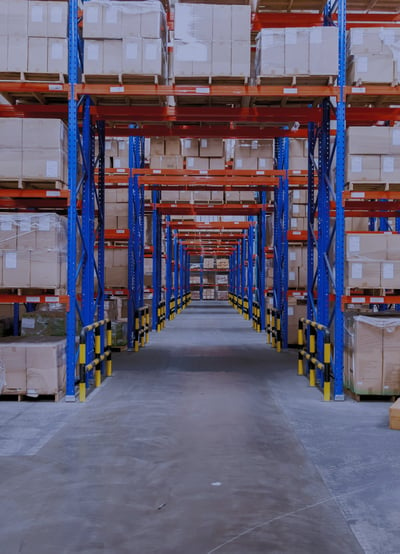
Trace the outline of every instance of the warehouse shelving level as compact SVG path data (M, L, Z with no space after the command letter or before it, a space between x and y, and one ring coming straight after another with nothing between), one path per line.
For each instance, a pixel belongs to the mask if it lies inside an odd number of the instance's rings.
M0 92L11 102L12 106L0 106L0 117L60 117L69 121L69 195L62 198L63 208L69 208L68 298L70 304L67 353L67 399L75 399L75 312L82 314L84 323L102 315L102 294L94 300L93 289L94 259L76 265L76 223L86 225L94 211L94 196L103 202L105 168L100 155L99 178L100 189L95 187L94 170L95 162L91 146L90 128L95 129L102 142L106 136L165 136L259 138L278 138L311 136L317 126L325 139L330 136L329 121L336 120L337 183L336 198L336 271L334 284L328 271L321 270L328 243L333 240L326 229L331 207L330 191L325 190L318 203L318 268L319 291L326 289L329 293L325 297L335 304L335 312L318 294L318 308L309 300L315 297L312 284L308 285L309 313L335 325L336 344L334 357L335 399L342 398L343 331L342 306L348 299L343 293L344 227L347 193L344 189L345 124L372 124L379 120L400 121L400 108L390 108L400 100L400 87L367 85L358 87L347 87L345 81L345 29L350 26L395 24L399 22L399 15L394 13L374 14L346 13L346 3L342 0L337 3L337 13L329 14L322 2L291 2L290 7L284 2L277 2L273 9L290 9L288 13L263 13L262 1L253 22L253 30L266 26L321 25L329 19L339 26L339 77L337 86L213 85L206 87L175 85L112 85L79 83L78 42L78 1L71 0L69 19L69 83L0 82ZM254 220L231 225L225 222L210 224L168 221L168 209L165 205L167 241L166 258L171 271L178 272L188 281L188 259L178 238L180 232L230 232L239 230L244 233L231 257L230 288L242 296L246 292L244 270L252 266L254 251L247 260L244 254L254 242ZM135 106L135 98L142 97L164 99L168 96L192 98L204 96L210 100L228 98L234 107L216 105L196 107L176 106ZM84 151L86 155L86 201L78 203L77 167L78 163L77 140L80 126L83 133ZM140 203L141 177L148 184L150 172L127 172L131 193L130 204ZM246 217L259 219L259 227L263 227L267 203L261 197L274 186L264 176L264 188L260 182L258 207ZM99 256L100 291L104 292L103 242L105 234L100 215L99 234L95 237L92 228L86 228L90 237L87 247L100 238ZM136 265L130 269L130 288L140 295L134 268L142 266L143 254L131 243L128 250L136 257ZM263 275L265 258L265 242L261 233L256 242L257 275ZM58 199L43 198L41 190L38 197L30 199L31 207L57 208ZM131 102L130 106L102 106L102 101L112 97ZM25 200L18 203L12 195L2 203L4 208L23 208ZM156 224L160 236L161 220L158 208L164 209L155 196L153 204ZM397 10L396 2L387 1L374 4L374 9ZM361 11L369 7L362 2L347 2L347 10ZM280 176L287 190L297 182L286 172ZM297 132L281 127L292 121L298 121L302 127ZM82 297L76 289L77 273L84 275ZM283 298L289 293L284 282L273 288ZM282 218L287 217L287 199L282 195ZM155 259L162 257L159 236L156 241ZM130 227L140 234L141 221L135 220ZM320 13L292 13L306 8L315 9ZM285 252L279 251L281 267L285 270ZM248 98L253 105L241 107L241 98ZM142 163L139 154L131 164L131 168ZM131 152L140 149L139 143L132 140ZM171 284L167 280L166 295L172 296ZM173 249L180 261L172 266ZM335 102L334 111L327 104L326 97ZM325 177L320 170L318 177L321 188ZM183 179L176 182L177 190L186 184ZM325 151L325 173L329 165L328 155ZM379 214L368 206L369 215ZM314 130L303 127L314 122ZM264 299L264 286L258 289ZM252 283L247 282L248 289L253 290ZM127 237L132 241L135 232ZM392 301L398 303L398 298L393 296ZM136 122L136 129L128 126ZM378 195L377 200L388 197ZM156 289L161 290L157 279ZM281 235L281 247L285 237ZM185 291L176 289L175 294ZM389 197L394 202L398 197Z

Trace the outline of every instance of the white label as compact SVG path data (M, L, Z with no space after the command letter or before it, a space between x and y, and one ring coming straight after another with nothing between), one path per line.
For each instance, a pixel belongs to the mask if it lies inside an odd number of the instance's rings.
M370 297L370 302L373 303L384 303L384 297Z
M62 192L54 190L50 190L46 191L46 197L60 197Z
M295 214L299 214L300 212L300 206L298 204L294 204L292 207L294 215Z
M161 174L161 170L157 169L158 170L153 170L152 173L155 174Z
M363 45L364 38L364 34L363 29L359 28L355 28L351 30L351 41L353 45Z
M63 59L63 43L53 43L51 49L51 58L54 60L59 60Z
M356 66L357 72L362 73L366 73L368 70L368 58L365 56L361 56L357 58L356 59Z
M355 94L364 94L366 92L366 88L364 87L352 87L351 91Z
M21 325L24 328L29 329L33 329L35 326L35 320L30 318L22 318Z
M126 149L126 145L125 142L121 141L119 143L119 148L120 150L124 150Z
M392 138L392 145L396 146L400 146L400 129L393 129Z
M115 24L118 22L117 16L118 12L116 8L110 7L109 6L106 10L105 21L106 23Z
M298 190L294 190L293 193L293 199L298 200L300 199L300 191Z
M297 228L298 224L298 222L297 218L291 218L291 227Z
M191 139L184 139L184 146L186 149L190 149L191 147Z
M208 170L200 170L199 173L201 175L208 175Z
M257 170L259 171L256 171L256 175L264 175L265 173L265 172L261 170ZM259 162L261 162L261 159L259 159Z
M111 141L105 141L105 150L110 150L112 149L112 145Z
M111 93L123 93L125 90L124 86L111 86L109 90L110 90Z
M121 160L118 158L114 158L114 167L117 168L121 168Z
M293 316L294 314L294 308L289 306L288 309L288 314L289 316Z
M39 223L38 230L41 231L50 231L51 226L50 215L44 216L46 215L40 215L39 218Z
M47 160L46 163L46 176L49 177L56 178L58 175L58 162L53 160Z
M130 43L126 44L126 58L129 59L137 59L138 57L138 47L137 43Z
M45 303L59 303L59 298L58 296L50 297L46 296L44 300Z
M359 252L360 250L360 237L358 236L350 236L349 239L349 252Z
M285 42L286 44L295 45L297 44L297 30L294 28L286 28L285 31Z
M321 44L322 42L322 27L316 27L311 29L310 38L310 43L313 44Z
M267 163L266 164L266 159L264 158L259 158L258 162L260 167L266 169Z
M16 269L17 265L17 256L16 252L7 252L5 256L5 267L8 269Z
M155 44L146 44L145 47L145 54L144 59L150 61L158 60L157 59L157 48Z
M394 264L392 263L383 263L383 278L386 279L393 279L394 277Z
M35 6L35 5L31 7L31 21L36 23L43 22L43 7L41 6Z
M283 93L286 94L296 94L298 93L298 89L296 88L292 88L292 87L290 88L283 88Z
M295 261L297 257L296 254L296 252L292 252L294 251L290 252L289 253L289 260L291 261Z
M40 297L34 296L27 296L26 298L26 302L37 303L41 302L40 301Z
M12 219L13 218L2 215L0 226L1 231L11 231L12 229Z
M251 149L253 150L257 150L258 148L258 141L256 140L252 140L251 143Z
M208 144L208 140L206 139L201 139L201 147L203 148L207 148Z
M20 220L20 231L23 232L30 232L31 230L31 224L30 219L24 218Z
M52 6L50 9L50 19L51 23L55 23L58 24L62 23L62 17L63 11L61 7L59 6Z
M96 6L89 6L86 10L86 18L87 22L96 24L97 22L98 24L99 14L99 8Z
M242 158L241 160L240 158L236 160L236 168L241 169L243 167L243 163Z
M394 158L392 157L387 156L383 156L383 172L386 173L393 173L394 171Z
M352 297L351 300L352 303L360 303L362 304L366 302L366 298L364 297Z
M351 198L365 198L365 193L363 192L351 192Z
M88 60L92 60L97 61L99 58L99 44L97 43L89 43L87 47L87 52Z
M353 263L351 269L351 277L355 279L359 279L362 278L363 272L363 268L362 263Z
M351 161L351 172L354 173L358 173L362 172L362 157L360 156L352 156Z
M295 273L296 272L289 272L289 281L295 281L296 276Z
M208 87L196 87L195 92L199 94L209 94L210 92L210 88Z
M61 91L63 89L63 85L59 84L49 84L48 86L48 90L51 91L57 91L55 90Z
M186 161L186 164L188 168L192 168L194 165L194 158L192 157L188 157Z

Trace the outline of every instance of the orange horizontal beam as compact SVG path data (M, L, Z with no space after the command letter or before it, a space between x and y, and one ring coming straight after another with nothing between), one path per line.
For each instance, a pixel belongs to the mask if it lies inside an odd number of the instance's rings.
M354 295L348 295L342 296L341 301L342 310L344 310L346 305L351 304L400 304L400 296L383 296L375 295L377 296L363 295L358 294Z
M206 223L202 222L186 221L180 221L178 222L167 222L166 225L173 229L183 229L204 230L208 231L213 229L218 230L247 229L251 226L255 226L255 222L214 222Z
M400 200L400 191L381 191L378 190L374 191L343 191L342 195L343 205L351 206L351 201L356 200ZM346 202L347 199L350 202Z
M44 82L22 81L0 81L0 93L4 92L5 93L42 93L42 94L50 92L52 93L68 94L70 90L70 85L66 84L51 82Z
M166 127L165 125L142 125L137 128L131 129L126 126L110 126L105 129L105 133L107 137L125 137L134 136L157 137L161 136L170 137L183 137L208 138L212 137L225 138L261 139L282 137L297 138L307 138L308 132L306 126L295 131L288 129L271 127L249 126L231 126L230 123L225 125L215 125L203 126L195 125L175 125ZM280 119L286 123L288 120Z
M9 303L58 303L67 305L67 311L69 308L69 295L55 295L49 294L29 295L7 294L0 294L0 304Z

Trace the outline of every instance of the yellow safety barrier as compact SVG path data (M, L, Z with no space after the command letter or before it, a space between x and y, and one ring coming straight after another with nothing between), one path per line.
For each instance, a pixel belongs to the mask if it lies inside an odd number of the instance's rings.
M134 352L138 352L140 347L144 347L149 340L150 322L149 306L142 306L136 310L135 314L134 325Z
M86 377L88 371L95 370L95 387L99 387L102 381L101 368L101 363L106 362L106 370L105 375L108 377L112 375L112 350L111 352L112 338L111 321L106 319L92 323L82 328L80 335L79 354L79 398L82 403L86 400ZM95 331L94 344L94 357L91 361L87 363L86 356L86 340L87 332ZM101 347L101 327L106 326L105 340L104 348Z
M316 375L316 369L323 371L323 385L322 383L324 401L330 401L331 397L331 354L332 348L329 328L317 322L305 318L301 318L298 323L298 344L299 348L298 357L298 375L304 375L304 360L308 360L309 370L309 384L313 387L317 386ZM322 357L322 361L317 358L317 331L324 332L324 340ZM304 331L308 327L308 349L305 348Z
M267 308L266 315L266 325L267 343L277 350L277 352L281 352L282 348L281 318L280 312L275 308Z

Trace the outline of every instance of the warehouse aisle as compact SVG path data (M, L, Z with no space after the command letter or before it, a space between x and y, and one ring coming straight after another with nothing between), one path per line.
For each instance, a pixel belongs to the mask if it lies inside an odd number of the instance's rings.
M303 379L293 378L296 358L293 354L277 354L264 344L265 335L256 334L245 321L226 304L216 303L194 303L151 340L150 344L137 354L125 353L116 356L116 373L84 405L50 404L0 405L0 414L9 413L9 426L20 417L33 422L37 417L48 440L24 451L24 441L30 441L32 432L19 436L16 450L9 449L0 457L2 497L0 539L3 553L78 554L212 554L292 553L307 554L348 554L363 552L339 507L340 499L348 493L347 488L337 497L324 483L311 458L319 455L310 436L297 439L294 408L298 407L309 431L321 408L326 409L318 391L307 389ZM309 412L295 399L300 390L312 394L307 398L316 411ZM22 411L20 416L10 416L13 409ZM328 410L336 409L338 404L330 403Z

